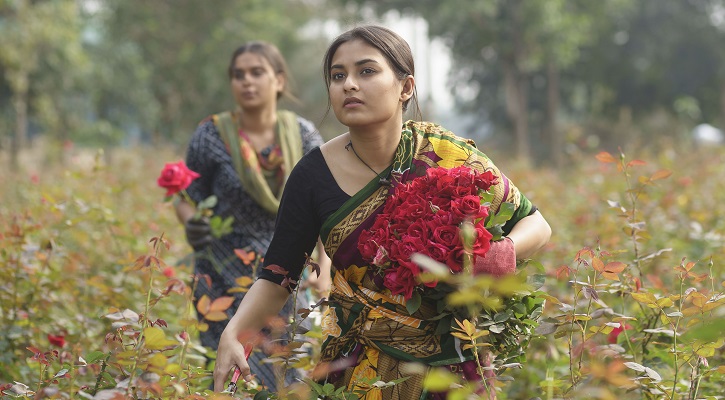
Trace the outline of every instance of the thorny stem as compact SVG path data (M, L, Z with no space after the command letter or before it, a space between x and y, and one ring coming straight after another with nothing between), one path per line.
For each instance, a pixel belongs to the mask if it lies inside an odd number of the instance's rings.
M571 390L579 382L576 382L574 372L573 347L573 338L575 321L575 317L576 311L575 307L582 289L577 289L575 293L573 301L574 307L572 311L572 316L571 320L567 346L569 351L569 365L571 385ZM578 276L579 268L581 265L581 261L577 264L577 268L574 272L574 282L578 281Z
M674 374L672 392L671 399L675 400L676 396L676 391L677 381L679 370L678 362L677 343L677 335L680 322L682 318L678 316L674 325L673 342L673 347L672 349L674 357ZM682 301L684 289L684 281L686 275L682 274L680 280L680 296L678 308L678 311L681 315L683 301Z
M586 340L586 333L588 324L588 320L584 320L581 333L582 345ZM589 294L589 301L587 307L586 316L590 315L593 301L593 296ZM597 274L595 273L593 278L593 282L591 284L592 290L596 291L596 282ZM579 359L579 369L581 370L583 361L584 351L581 352Z
M107 363L108 359L110 358L110 354L108 354L105 359L104 358L102 362L100 371L97 377L95 385L91 394L95 395L98 391L102 380L103 375L108 364Z
M150 268L148 274L149 277L148 282L148 289L146 295L147 295L144 307L144 316L141 322L141 327L137 341L135 346L136 354L134 358L134 362L129 380L129 384L127 390L127 396L134 388L134 381L136 376L136 372L144 339L144 331L148 326L151 298L151 294L153 290L153 283L154 279L153 268ZM163 240L163 232L154 243L154 257L158 257L161 244Z
M635 193L630 180L629 168L624 161L624 155L623 152L620 156L620 161L625 180L627 187L627 193L629 194L631 205L631 213L628 219L631 225L631 230L630 237L633 245L634 259L640 278L642 277L641 262L639 258L639 253L637 241L637 232L633 225L636 221L637 203L639 192Z

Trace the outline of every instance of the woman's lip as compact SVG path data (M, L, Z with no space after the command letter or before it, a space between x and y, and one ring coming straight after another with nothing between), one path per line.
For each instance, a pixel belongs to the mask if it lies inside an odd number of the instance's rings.
M351 107L358 106L364 104L362 101L356 98L348 98L344 101L343 106L346 107Z

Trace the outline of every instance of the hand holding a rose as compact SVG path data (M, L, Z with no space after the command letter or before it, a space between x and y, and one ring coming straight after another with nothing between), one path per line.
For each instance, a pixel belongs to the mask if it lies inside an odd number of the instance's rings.
M166 189L166 200L177 194L181 195L181 202L177 208L177 215L184 226L187 241L195 251L201 250L212 242L215 237L220 237L227 233L231 230L232 216L222 221L220 217L215 216L210 219L211 209L216 205L217 199L213 195L197 204L191 199L186 191L192 181L200 177L199 174L189 169L182 160L175 163L166 163L157 180L159 186Z

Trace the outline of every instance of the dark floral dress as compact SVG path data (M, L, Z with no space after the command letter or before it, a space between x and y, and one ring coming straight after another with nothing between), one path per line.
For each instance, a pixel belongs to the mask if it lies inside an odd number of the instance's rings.
M210 287L204 278L200 280L194 294L196 301L205 295L213 299L223 296L229 296L228 289L237 286L234 279L252 275L252 265L243 263L234 253L234 249L254 250L261 258L265 254L273 235L276 216L266 211L251 198L243 186L232 163L232 159L215 125L210 118L200 122L189 144L186 157L187 167L202 175L190 185L187 192L194 201L198 202L212 195L216 195L218 202L213 212L223 218L230 216L234 217L233 232L213 242L208 246L195 254L195 274L208 275L211 282ZM321 145L324 141L313 123L298 116L304 154ZM255 351L249 359L252 370L264 384L274 389L275 378L269 364L260 364L265 355ZM200 334L201 345L217 350L220 336L229 321L209 322L209 330ZM245 293L234 293L235 302L227 311L228 317L232 317ZM289 317L292 313L292 298L282 311L282 315ZM306 298L302 292L297 301L297 308L306 306ZM288 375L287 381L295 377Z

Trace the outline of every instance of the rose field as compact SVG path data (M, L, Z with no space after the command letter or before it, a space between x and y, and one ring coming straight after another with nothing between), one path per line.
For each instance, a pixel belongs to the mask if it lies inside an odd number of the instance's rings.
M725 395L725 147L695 149L685 144L659 150L649 148L605 149L578 154L564 171L507 162L502 169L544 214L554 231L550 243L520 270L528 285L513 285L507 290L489 280L459 293L454 301L499 304L489 299L525 294L532 304L544 304L541 315L525 319L527 302L492 309L484 327L461 320L459 336L463 343L483 347L511 329L520 329L524 352L496 366L498 399L724 399ZM222 318L229 302L199 302L199 320L190 295L197 279L191 269L191 249L184 240L184 232L156 179L165 163L180 160L184 153L170 149L124 148L101 151L68 148L64 163L36 161L44 158L24 153L19 172L0 171L0 366L0 388L3 398L224 398L232 395L211 393L211 367L204 362L215 355L198 345L197 335L206 322ZM308 380L285 388L285 392L271 396L259 388L240 385L235 398L352 399L361 395ZM295 367L311 371L320 342L319 325L284 348L276 348L272 359L284 368ZM470 387L458 384L450 373L432 368L424 381L430 390L449 389L452 399L478 398ZM395 382L369 382L371 387L392 386ZM298 318L311 318L309 310L302 310ZM240 291L251 283L240 279Z

